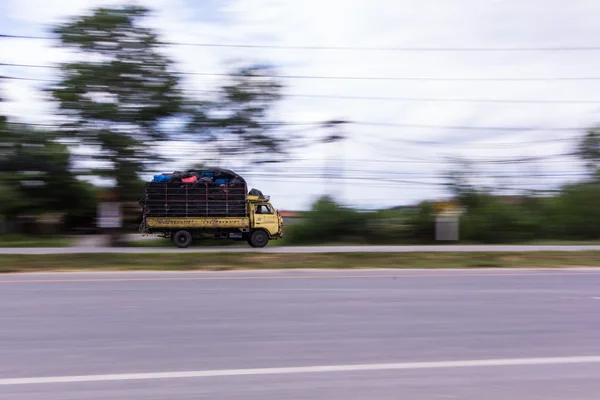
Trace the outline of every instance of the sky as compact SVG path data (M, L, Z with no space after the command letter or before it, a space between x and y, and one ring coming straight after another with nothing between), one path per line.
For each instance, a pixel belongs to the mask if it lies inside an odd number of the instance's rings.
M306 209L320 196L328 193L344 204L367 209L410 204L426 199L441 199L448 196L443 177L455 158L469 158L477 181L500 188L549 189L581 177L582 164L568 154L586 129L600 122L600 42L600 2L593 0L484 0L354 0L299 1L285 0L139 0L135 3L148 6L155 11L146 23L158 31L165 42L183 44L246 44L272 47L169 46L165 50L183 73L222 73L231 60L274 64L284 79L286 96L276 110L280 120L299 124L311 138L320 138L325 132L310 124L335 118L352 121L342 129L347 139L342 143L314 145L291 154L285 164L243 172L250 185L270 195L276 207L283 209ZM48 36L49 26L102 5L123 4L117 1L87 0L3 0L0 4L0 34ZM56 121L57 109L42 90L47 81L14 79L3 81L2 92L7 101L2 103L0 112L14 121L44 124ZM73 59L73 55L49 40L0 39L0 63L50 65ZM169 144L164 151L181 155L178 165L157 165L155 169L167 172L187 162L200 162L210 157L205 146ZM0 75L41 80L55 80L57 69L0 66ZM184 74L183 86L191 93L218 88L220 77ZM237 160L223 160L221 166L235 169ZM510 161L528 157L535 159L528 163ZM340 79L354 77L370 79Z

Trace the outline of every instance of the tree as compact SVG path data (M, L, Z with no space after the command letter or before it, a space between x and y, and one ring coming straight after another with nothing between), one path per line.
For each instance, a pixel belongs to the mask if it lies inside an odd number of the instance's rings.
M18 181L15 180L14 171L11 165L15 160L17 155L16 148L19 138L12 128L9 124L5 116L0 115L0 218L13 214L15 210L26 204L19 189ZM4 101L4 97L0 95L0 102Z
M23 202L9 167L11 159L13 158L15 138L10 130L6 118L0 115L0 218L10 214Z
M9 152L8 144L11 143L12 138L9 131L9 128L6 117L0 114L0 160L2 160ZM5 100L0 92L0 104ZM0 84L2 81L1 76L0 78ZM2 171L0 168L0 172Z
M15 217L23 213L39 213L46 212L66 213L72 215L82 214L95 208L95 196L89 185L78 180L72 170L72 157L66 145L57 141L56 132L36 129L30 125L11 123L5 116L0 116L0 216ZM4 100L0 95L0 101Z
M152 152L152 143L166 135L159 127L161 122L176 115L183 103L178 87L179 79L171 70L171 61L160 53L160 44L155 34L140 23L149 11L141 7L128 6L116 8L98 8L90 15L77 17L53 29L63 45L78 50L82 61L62 64L62 81L50 90L70 123L63 130L63 136L74 139L79 143L99 149L95 159L105 163L95 171L98 175L114 179L117 191L124 197L129 197L127 187L139 181L138 175L148 163L156 163L158 156Z
M600 198L600 183L596 181L591 182L583 182L566 185L557 196L552 199L552 210L551 220L554 230L553 234L558 237L572 239L591 239L596 240L600 238L600 225L594 222L600 218L600 209L597 202Z
M600 178L600 130L596 128L589 131L588 132L579 144L577 153L586 162L589 172L599 178Z
M282 97L283 85L277 77L274 67L262 65L251 65L232 70L215 101L197 103L188 109L191 116L187 131L211 144L219 158L224 157L245 163L277 162L277 157L285 152L285 145L289 138L284 136L280 130L284 124L275 120L274 111L276 104Z
M27 126L6 123L2 128L3 132L0 142L0 172L0 214L14 216L26 212L58 212L77 213L95 207L95 199L83 182L79 181L71 170L71 156L67 146L56 141L54 132L40 131Z
M446 185L451 193L462 203L469 195L477 191L475 186L472 181L474 167L470 161L462 159L456 159L458 160L453 160L454 166L445 173L444 172L444 177L446 180Z

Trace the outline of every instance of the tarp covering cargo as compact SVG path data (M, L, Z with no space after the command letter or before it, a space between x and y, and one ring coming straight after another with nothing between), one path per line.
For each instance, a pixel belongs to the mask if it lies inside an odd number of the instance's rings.
M183 172L176 171L171 174L156 175L152 182L146 183L146 194L142 204L146 216L151 217L243 217L247 215L246 204L247 185L243 178L230 170L217 168L187 170Z

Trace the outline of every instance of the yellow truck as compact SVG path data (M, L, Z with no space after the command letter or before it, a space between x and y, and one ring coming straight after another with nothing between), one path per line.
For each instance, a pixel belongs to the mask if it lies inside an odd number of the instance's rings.
M175 173L156 176L153 182L147 183L145 197L140 203L143 208L140 231L147 234L155 234L171 240L178 248L187 248L196 239L223 239L247 241L252 247L265 247L270 240L282 238L283 232L283 220L279 212L271 205L269 197L254 189L248 193L246 183L240 176L229 170L212 168L204 170L189 170L179 176Z

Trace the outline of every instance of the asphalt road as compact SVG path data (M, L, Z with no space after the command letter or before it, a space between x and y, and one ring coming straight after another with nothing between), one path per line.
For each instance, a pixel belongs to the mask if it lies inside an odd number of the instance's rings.
M175 247L139 248L83 247L49 248L0 248L0 254L32 254L36 255L53 254L75 254L108 253L134 254L139 253L167 253L190 252L204 253L209 252L255 252L278 253L338 253L361 252L379 253L384 252L397 253L420 252L519 252L558 251L562 252L583 251L600 251L600 245L436 245L407 245L403 246L288 246L274 246L257 249L249 247L192 247L185 249L180 249Z
M330 400L399 399L458 399L495 400L548 399L597 400L600 392L600 270L518 270L291 271L144 273L53 273L0 275L0 398L13 400L166 399L326 399Z

